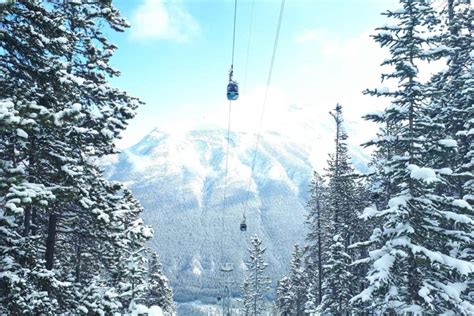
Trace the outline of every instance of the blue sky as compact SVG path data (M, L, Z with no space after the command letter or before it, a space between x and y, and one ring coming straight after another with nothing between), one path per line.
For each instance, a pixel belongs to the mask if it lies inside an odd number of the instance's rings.
M113 85L124 89L147 103L142 107L119 143L119 147L127 147L137 142L155 127L165 130L182 130L199 127L225 127L227 122L227 103L225 93L231 56L233 12L234 0L114 0L114 4L128 19L132 26L127 32L112 35L112 40L120 47L111 63L122 72L122 77L111 80ZM362 96L361 90L379 85L380 71L379 65L385 54L369 37L375 28L387 22L380 13L394 6L395 0L287 0L265 119L265 127L290 133L292 122L285 121L285 115L291 105L304 108L304 114L327 119L327 112L339 101L345 106L348 125L360 132L354 141L362 141L374 130L359 129L361 115L377 107L378 100ZM241 99L233 104L233 128L256 133L270 60L281 0L255 0L248 62L247 53L252 0L238 0L235 69L235 78L241 85Z

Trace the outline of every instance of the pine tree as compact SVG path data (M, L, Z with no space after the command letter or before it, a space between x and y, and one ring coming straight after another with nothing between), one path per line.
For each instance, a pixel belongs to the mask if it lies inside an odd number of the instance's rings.
M148 287L147 291L146 298L148 304L153 306L154 305L161 307L163 311L171 314L175 312L175 305L173 301L173 294L171 289L169 285L169 281L162 271L162 267L156 252L153 252L151 258L149 266L149 278Z
M142 210L141 206L133 197L130 191L124 190L123 194L117 202L118 216L109 224L111 237L114 239L115 246L104 253L107 259L108 269L111 276L110 285L115 287L123 309L127 308L137 300L145 297L147 286L147 268L148 264L147 255L147 249L145 244L153 235L152 229L144 224L143 220L137 216Z
M296 244L294 249L291 263L290 276L291 285L294 297L293 300L295 315L299 316L304 315L307 298L307 282L303 264L303 256L304 254L301 248Z
M106 1L60 1L18 0L3 10L0 22L0 87L0 229L0 305L10 314L111 313L124 310L124 289L111 282L113 276L122 275L139 288L144 286L141 274L123 265L127 261L137 263L141 272L145 266L143 248L153 232L138 218L142 209L132 195L120 185L106 181L97 165L98 158L117 152L114 143L141 102L125 93L108 85L107 79L120 74L108 64L117 46L110 44L101 27L103 21L116 31L122 31L128 26L117 10Z
M262 245L262 240L256 235L250 238L251 245L248 249L249 253L249 258L246 262L247 271L242 288L244 310L245 315L250 315L252 316L261 315L265 308L264 304L265 302L265 295L269 289L270 280L265 272L267 265L265 262L263 257L266 249Z
M251 300L252 300L251 291L251 282L248 278L244 278L244 280L241 288L242 296L242 303L241 312L246 316L252 315L253 311L252 310L253 306Z
M291 261L289 277L284 277L278 282L277 289L277 294L276 305L281 313L288 315L295 315L299 316L305 314L305 310L308 297L308 292L307 288L308 284L307 276L303 264L304 253L298 245L295 245Z
M57 280L62 273L61 269L52 270L55 236L53 226L57 210L69 202L73 190L67 182L65 168L70 158L60 136L76 124L79 112L77 106L61 104L49 106L45 97L46 93L53 102L57 100L59 93L57 88L60 84L57 73L66 69L60 62L58 43L50 42L49 38L61 38L65 33L54 13L44 9L39 1L19 1L9 6L0 20L0 26L2 38L0 42L0 77L2 108L1 145L1 187L0 197L5 207L1 208L2 223L8 231L5 239L1 238L2 258L6 254L13 255L0 268L3 273L0 286L3 290L1 300L9 312L22 314L41 313L50 314L57 310L59 306L69 304L63 299L70 285L66 280ZM62 115L64 125L56 124L55 119ZM8 241L15 235L19 237L15 242ZM38 296L47 296L40 300Z
M278 282L277 287L277 291L276 302L275 304L279 312L283 316L289 316L295 314L294 307L294 294L292 290L291 281L287 276L283 276Z
M471 233L474 228L473 196L474 188L474 178L472 173L473 159L473 140L470 131L473 127L473 121L467 118L472 116L473 92L474 85L472 69L472 51L474 47L472 39L472 26L473 12L469 1L458 1L448 0L446 9L441 12L441 17L444 27L442 33L435 49L442 52L448 63L446 70L435 75L428 84L427 91L430 101L426 109L427 116L431 118L433 127L429 130L428 138L432 139L430 146L425 149L431 155L425 160L437 172L437 176L440 180L434 190L437 196L433 202L439 211L435 214L438 224L436 228L436 248L452 257L473 263L474 255L472 245L474 241ZM466 289L460 293L461 299L456 296L438 298L434 295L438 305L444 305L443 309L469 313L474 310L474 306L457 308L461 301L472 301L469 293L470 281L473 275L467 277L461 273L450 271L444 271L440 273L434 273L434 278L452 286L464 285Z
M382 225L375 228L370 239L377 247L369 255L370 269L367 277L369 284L363 292L355 297L354 301L366 302L378 312L453 313L465 313L470 310L472 305L458 294L466 290L465 284L451 282L453 274L466 279L474 270L473 264L447 253L439 241L453 233L442 226L446 220L456 220L461 227L471 221L465 217L451 212L440 206L444 199L437 187L442 180L445 169L433 164L433 158L440 154L433 155L433 148L439 140L432 136L439 127L428 114L426 102L430 93L426 86L419 81L418 66L422 60L428 61L436 59L446 48L442 47L426 50L436 44L437 36L433 35L433 30L438 21L433 11L425 1L415 1L401 0L402 9L386 12L387 17L397 20L397 25L382 27L374 38L380 44L389 48L391 55L382 65L394 66L395 72L381 75L383 79L394 79L398 81L398 87L395 91L379 90L368 91L371 95L392 97L392 103L382 115L368 117L390 128L389 135L380 137L372 142L378 149L391 148L392 154L383 162L382 179L388 179L390 186L388 204L378 210L370 210L365 217L376 216ZM454 293L448 289L453 286L461 291Z
M335 113L331 113L336 123L335 154L330 156L328 163L328 175L329 181L326 207L330 218L325 228L332 237L329 241L326 251L328 254L323 267L323 274L322 297L318 309L321 313L344 313L349 311L349 302L355 287L358 283L350 265L353 259L353 250L348 247L358 240L357 231L357 193L353 167L350 162L346 144L347 136L343 128L342 107L338 104L335 109Z
M337 104L334 113L331 113L336 123L335 154L330 156L328 161L327 176L329 180L328 191L327 206L332 222L330 223L332 235L336 234L340 234L344 241L345 249L356 240L355 230L357 223L357 210L354 206L357 192L356 187L354 169L351 163L347 148L347 140L348 136L343 127L342 106Z
M358 293L364 289L368 284L365 278L369 268L367 258L372 246L372 243L369 239L372 232L376 224L375 220L366 221L362 220L363 216L365 210L375 206L376 201L380 199L380 195L372 193L368 189L365 176L361 176L360 182L356 182L356 191L354 204L358 220L354 225L354 243L349 246L349 253L351 256L351 264L350 269L353 276L352 295ZM353 313L362 313L367 311L367 307L365 303L360 305L349 303Z
M329 239L329 233L326 228L328 227L328 222L330 218L329 214L324 212L326 209L327 188L322 177L315 171L310 186L310 191L311 197L307 204L309 210L306 223L308 224L309 230L308 234L306 238L308 244L305 257L306 275L308 282L308 310L314 310L321 303L322 293L323 266L325 258L324 255Z
M333 242L330 246L327 262L324 266L324 270L325 276L323 286L323 295L321 304L318 306L318 310L322 313L328 313L338 315L349 313L348 303L352 296L351 290L353 286L353 276L350 268L351 258L345 250L343 238L337 234L333 237Z

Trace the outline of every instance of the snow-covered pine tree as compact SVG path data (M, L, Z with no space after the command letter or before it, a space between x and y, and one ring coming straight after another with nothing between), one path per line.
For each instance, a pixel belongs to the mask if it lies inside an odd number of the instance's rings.
M0 281L2 290L1 304L11 313L24 314L52 314L63 304L68 304L61 297L70 292L66 280L59 281L60 269L52 270L51 256L55 239L54 230L47 227L53 226L56 211L68 202L71 188L65 181L65 172L62 168L65 164L60 160L67 154L59 136L61 131L55 123L55 115L64 114L64 126L69 129L75 124L78 118L78 108L68 105L70 111L65 111L66 105L48 106L45 95L54 103L59 94L56 88L61 85L56 72L65 70L65 65L60 63L58 42L48 40L62 38L66 34L61 27L61 20L52 12L45 10L39 1L19 1L7 7L3 12L0 21L1 38L0 45L0 80L2 105L1 140L2 147L0 159L1 170L0 190L2 227L8 230L5 234L7 238L0 239L2 252L1 257L6 259L0 267L2 277ZM21 250L14 255L15 250Z
M123 194L117 202L117 211L118 215L109 223L111 236L115 243L114 247L104 253L108 266L108 271L111 276L109 286L115 287L123 309L126 310L135 300L144 298L147 290L147 273L148 269L147 249L145 243L153 236L153 232L150 227L145 225L142 219L138 217L142 210L141 206L135 199L130 191L122 188Z
M391 92L385 89L368 91L371 95L392 97L392 103L382 115L368 118L390 127L390 134L372 141L379 149L391 147L393 154L384 162L382 173L383 179L389 179L391 185L388 203L381 210L371 209L365 213L366 217L374 216L379 218L381 225L374 230L371 239L378 247L370 252L370 268L367 278L370 285L352 300L369 303L377 312L416 313L472 313L472 305L460 295L466 288L466 284L450 283L451 275L467 276L473 273L474 267L472 263L453 256L440 247L438 242L448 231L442 227L442 218L449 217L449 211L439 207L442 198L436 188L442 178L443 170L433 165L433 152L431 148L437 140L431 137L433 130L438 128L427 112L428 93L425 85L420 82L417 67L422 60L433 60L444 51L445 47L429 50L425 49L435 44L436 37L429 32L437 22L433 11L425 0L400 0L401 9L386 12L387 17L395 19L397 25L389 25L379 28L379 33L373 37L380 44L389 48L391 55L382 65L394 66L394 72L381 75L383 79L396 79L399 88ZM456 215L457 219L461 219L461 215Z
M368 254L371 249L372 244L369 238L376 224L375 220L365 221L360 219L362 216L364 210L369 207L375 207L376 203L374 202L381 198L368 190L366 180L366 176L360 176L359 180L356 184L356 191L354 203L355 210L359 219L353 226L355 239L353 241L354 243L349 246L349 253L351 256L351 264L350 268L353 276L353 287L354 291L353 294L358 293L364 289L367 285L367 281L365 277L368 271ZM359 306L355 304L350 304L353 313L362 313L367 311L364 303Z
M305 254L305 272L308 282L307 297L308 295L307 310L315 310L317 306L321 303L322 293L322 285L324 257L325 250L329 240L328 223L330 216L327 212L326 202L327 188L322 177L316 172L314 172L312 181L310 185L310 198L307 204L309 210L306 222L308 226L309 230L306 240L308 244Z
M242 300L241 313L246 316L252 315L252 308L253 306L249 303L251 299L251 286L250 282L251 281L246 278L245 277L241 288L242 298Z
M289 276L285 276L278 282L277 289L276 305L281 313L287 315L296 315L298 316L305 315L306 304L308 299L308 289L307 289L309 281L305 272L303 264L304 254L303 250L297 244L295 246L292 257Z
M347 135L343 127L342 107L338 104L332 114L336 124L335 154L330 155L328 162L328 189L326 206L330 219L327 224L327 230L331 236L326 251L327 255L323 269L322 298L317 310L323 313L343 313L349 311L349 301L358 282L353 274L350 265L352 260L349 245L357 241L357 211L356 184L354 178L354 170L350 162L346 143Z
M468 172L472 169L472 157L471 153L472 147L472 136L469 132L473 121L469 119L472 115L473 91L473 75L472 66L473 60L472 53L474 46L472 38L472 23L474 12L470 1L462 1L448 0L446 9L442 11L442 20L445 26L439 40L437 50L442 52L448 63L448 68L432 77L429 87L429 94L431 98L429 109L429 114L438 128L433 130L433 137L438 137L438 153L437 157L440 163L448 166L452 172L444 173L444 179L449 182L449 193L461 199L466 195L472 194L472 188L464 189L465 185L472 183L472 173Z
M148 286L146 296L145 295L147 304L152 306L155 305L161 307L164 312L171 314L175 312L176 308L173 299L173 293L169 285L169 281L162 271L162 267L156 252L152 252L150 261L149 265Z
M390 137L390 127L382 126L375 140L383 138L385 142L383 146L377 147L372 154L371 160L368 166L370 171L364 176L364 180L363 188L359 188L357 195L362 211L359 215L360 219L358 231L359 239L349 247L357 251L357 256L352 264L353 270L360 282L357 285L357 292L363 291L368 284L364 277L367 273L369 268L369 251L376 248L376 239L370 238L375 228L381 226L382 222L379 218L372 215L387 204L390 198L391 190L393 185L390 180L384 172L384 164L396 153L390 143L395 140ZM351 305L354 312L364 312L368 311L368 302L352 301ZM365 116L366 120L369 118L377 122L383 118L384 114L380 112L374 112ZM373 142L366 142L364 146L372 146Z
M275 304L278 311L282 316L289 316L294 315L294 306L293 299L294 295L292 290L291 283L290 279L286 276L284 276L278 281L277 286L276 300Z
M122 269L123 257L116 255L131 245L133 249L141 249L152 233L137 219L141 209L134 199L119 185L105 181L101 171L95 166L98 158L115 152L114 142L132 116L140 101L108 85L106 78L120 74L109 66L109 61L116 47L109 43L101 28L104 20L112 30L121 31L128 26L117 10L106 1L60 1L18 0L8 7L0 20L0 84L2 88L0 98L0 226L0 255L0 303L7 313L20 314L57 314L62 312L111 313L122 308L119 295L108 277Z
M291 287L293 294L294 315L301 316L305 314L305 308L307 300L307 291L308 283L305 272L303 264L303 252L299 245L295 245L293 253L292 258L290 269L290 276Z
M353 282L354 277L352 275L350 266L351 262L351 258L346 252L343 238L337 233L333 238L333 242L329 245L327 261L324 266L324 270L323 295L321 303L316 309L321 313L339 315L350 313L349 301L352 297L351 291L354 287Z
M265 308L265 296L269 289L270 280L265 271L268 266L263 257L266 249L262 244L262 240L255 234L250 240L250 245L248 249L249 257L245 263L246 265L246 273L243 286L242 285L243 310L246 315L254 316L261 315Z
M354 170L349 157L347 146L347 134L344 129L343 123L342 106L338 103L334 111L330 113L336 124L335 153L331 155L328 161L327 175L328 179L328 188L327 207L332 220L330 224L333 233L340 234L344 241L345 249L356 240L356 230L354 229L357 225L357 210L355 206L356 196L356 186Z
M436 247L446 254L470 262L474 262L473 237L472 232L474 228L474 176L472 172L474 159L474 150L472 131L474 124L472 119L474 87L472 52L474 48L474 43L472 39L472 24L474 12L469 1L460 1L448 0L445 10L441 11L441 18L445 26L438 42L434 50L442 52L448 63L447 68L434 76L428 86L428 94L430 101L426 109L426 113L432 120L432 127L429 131L430 146L426 146L426 150L429 154L426 164L434 169L440 181L436 183L435 191L437 195L434 202L438 211L435 215L438 227L433 227L437 233ZM454 271L437 274L434 278L438 279L451 286L460 286L465 283L465 290L460 293L462 301L472 301L472 297L468 297L474 274L467 276ZM460 303L457 296L451 297L442 303L446 309L454 309L457 313L474 311L474 306L458 310L454 307Z

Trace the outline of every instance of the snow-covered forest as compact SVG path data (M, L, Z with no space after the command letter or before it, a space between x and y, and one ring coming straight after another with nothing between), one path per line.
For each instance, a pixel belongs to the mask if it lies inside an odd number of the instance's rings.
M362 313L470 315L474 312L473 271L473 161L473 76L472 8L469 2L449 0L447 10L437 13L427 1L400 1L400 10L384 12L391 24L378 27L373 39L382 46L388 47L390 55L383 63L382 81L395 82L392 87L368 89L363 93L390 98L390 105L379 112L367 114L366 119L379 123L379 134L365 145L375 147L370 166L370 172L362 176L355 175L347 154L346 141L348 137L343 128L342 108L338 105L332 114L337 128L334 153L329 157L325 177L315 173L309 203L307 249L301 266L301 255L295 250L290 275L279 281L277 304L279 310L289 315L302 315L308 310L325 314L341 314ZM425 83L420 80L419 65L440 59L445 63L445 68Z
M0 315L180 315L173 293L173 280L181 287L191 287L188 293L203 292L215 294L214 307L181 308L182 315L406 315L474 315L474 45L472 39L474 12L470 0L445 0L442 7L429 0L399 0L398 9L383 12L386 23L374 28L372 39L387 52L380 70L382 84L360 92L380 101L379 111L367 113L363 119L378 126L378 134L361 146L370 158L366 171L362 173L348 143L355 132L347 128L345 110L351 105L335 104L328 115L335 130L330 134L331 150L323 172L313 172L307 195L287 193L300 190L294 182L272 187L267 183L266 191L280 190L287 200L281 201L269 194L261 202L279 209L273 214L279 233L275 233L254 219L263 207L245 212L252 191L250 184L236 191L232 172L227 172L229 145L245 138L230 135L230 101L226 149L206 160L210 168L200 168L201 175L187 175L193 181L212 177L213 163L225 165L225 173L213 177L224 178L224 208L210 197L207 203L218 205L223 214L209 211L214 237L192 237L186 209L195 204L201 215L206 209L183 184L174 173L154 187L161 194L135 189L123 175L141 178L169 170L143 163L141 173L128 174L128 162L112 166L108 163L120 154L117 143L144 102L111 83L122 74L110 62L118 48L113 42L113 34L124 32L131 26L111 0L20 0L0 2ZM183 225L197 251L205 247L198 243L212 241L209 259L194 257L189 274L176 262L166 266L155 245L173 241L154 238L154 231L179 231ZM251 165L250 175L267 160L275 164L282 155L277 146L293 147L288 159L295 170L291 180L305 181L306 151L280 141L263 141L266 155L256 156L260 139L273 137L259 132L254 153L245 152L239 163ZM234 237L216 234L222 222L236 220L224 210L237 210L236 201L246 201L237 244ZM172 205L166 215L167 227L146 224L144 213L160 218L160 203ZM196 141L202 147L217 145L205 143L218 140L198 134L178 145L183 148ZM307 228L300 231L286 222L280 207ZM179 198L171 197L165 184L182 188ZM285 234L296 234L300 244L289 247ZM208 270L223 274L223 278L203 281ZM128 152L128 157L146 147L150 137ZM162 248L181 253L191 249L170 244ZM277 246L292 254L283 260ZM146 201L147 196L159 196L160 200ZM297 203L300 197L307 198L303 207ZM278 37L283 10L283 0L277 32ZM274 279L283 266L286 274ZM173 159L166 151L160 159ZM188 154L188 161L202 159ZM234 84L231 67L229 84ZM263 177L276 172L273 167ZM276 39L271 64L278 44ZM166 137L154 131L156 137Z
M0 313L9 315L106 314L126 311L134 300L144 299L150 304L155 304L170 312L174 310L170 287L161 269L158 256L147 247L146 243L153 235L153 229L147 226L140 217L142 209L139 203L123 185L105 180L97 164L99 158L116 152L114 141L127 125L140 101L107 84L107 78L120 74L109 65L109 60L117 47L104 36L102 24L120 32L129 26L109 1L17 1L10 4L2 4L0 74L1 85L0 116L1 135L0 148L1 263L0 282Z

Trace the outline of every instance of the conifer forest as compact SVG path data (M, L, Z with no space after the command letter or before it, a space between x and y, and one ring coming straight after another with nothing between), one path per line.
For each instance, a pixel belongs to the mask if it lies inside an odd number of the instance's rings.
M363 105L343 99L346 88L343 83L337 89L341 102L333 103L320 115L326 124L296 124L319 135L319 139L290 141L291 128L287 126L299 109L284 112L278 133L263 129L277 102L297 103L289 98L272 99L272 84L279 84L293 64L285 65L286 54L297 54L299 43L287 40L290 28L299 23L290 16L313 1L257 0L173 1L149 0L0 0L0 315L292 315L474 315L474 9L470 0L377 0L377 8L387 6L371 19L371 33L363 35L383 53L383 63L368 60L377 70L376 84L358 93L377 107L356 118L351 109ZM166 104L170 99L186 97L203 120L197 98L213 98L214 89L224 111L213 113L224 127L215 129L212 124L185 133L167 134L159 126L144 138L122 146L123 136L144 131L160 107L182 119L186 111ZM238 110L246 103L256 68L262 69L261 97L243 121L255 118L259 126L250 132L238 131ZM200 53L183 33L187 22L197 40L209 41L206 31L225 32L226 38ZM232 51L230 74L219 79L228 94L206 82L220 66L220 46L227 66ZM134 26L149 33L162 24L161 43L175 36L177 44L155 44L134 34ZM265 43L265 62L252 64L251 59ZM354 144L367 125L375 131L360 144ZM312 145L325 156L316 163L311 163ZM198 58L208 53L218 66L210 67ZM324 106L315 91L309 109ZM184 68L187 74L200 72L199 83L179 73ZM150 104L151 95L164 84L161 91L156 104ZM143 62L149 49L152 57L140 68L126 65ZM370 0L337 2L362 7ZM304 77L317 77L321 74L309 68ZM156 9L131 11L143 3ZM153 69L153 81L147 84L147 68ZM258 30L258 23L267 23L271 30ZM330 6L328 1L314 0L315 5ZM207 6L227 9L217 14ZM322 44L329 39L315 32ZM178 59L191 66L180 68ZM153 15L153 26L144 20ZM346 69L361 61L351 60Z

